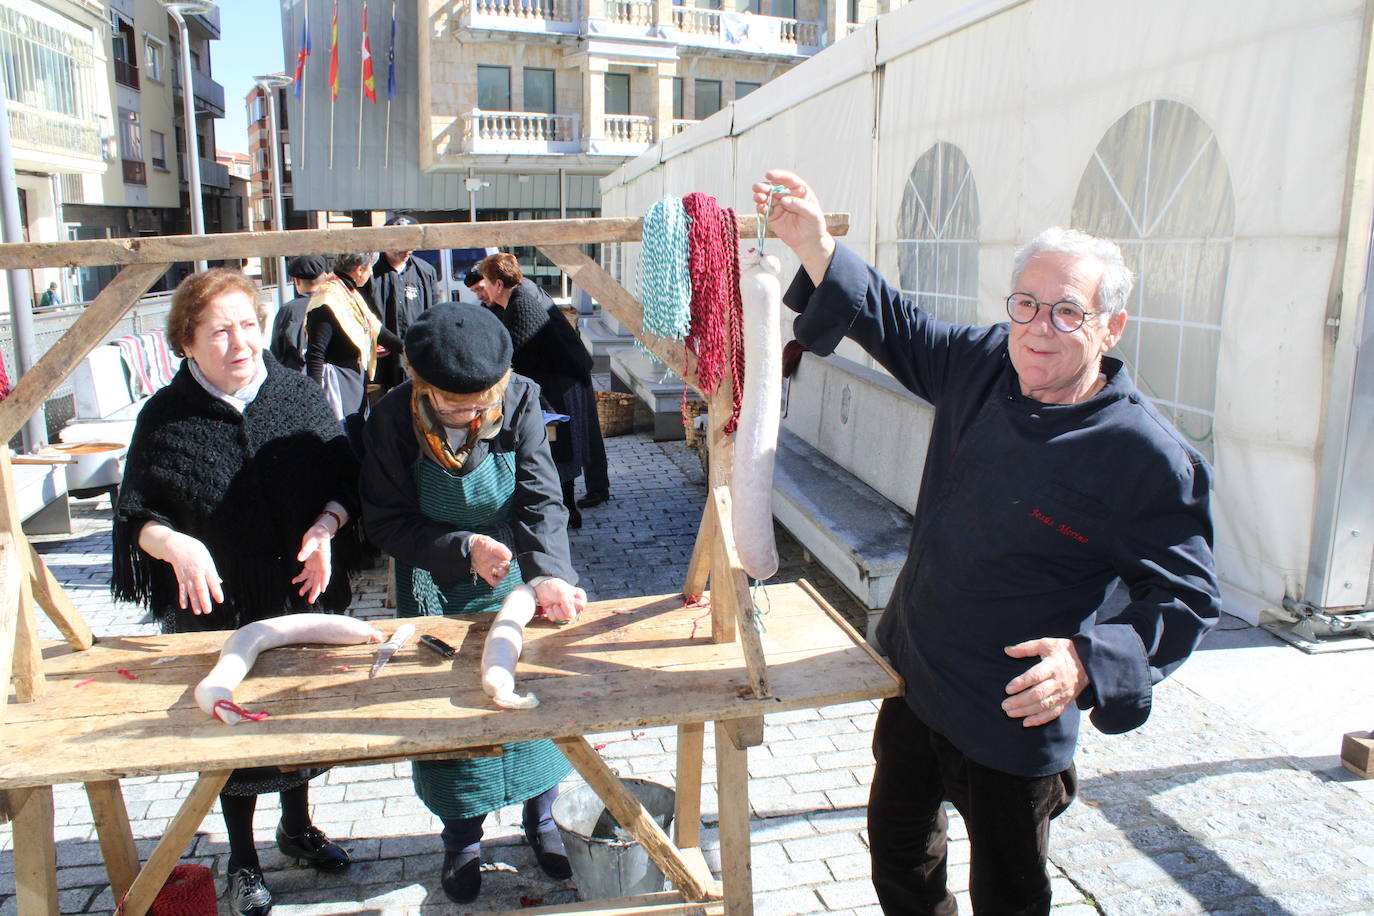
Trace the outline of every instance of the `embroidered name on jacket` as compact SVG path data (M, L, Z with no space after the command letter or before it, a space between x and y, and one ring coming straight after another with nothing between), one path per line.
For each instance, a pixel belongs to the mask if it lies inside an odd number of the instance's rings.
M1052 517L1047 515L1037 508L1033 508L1029 514L1032 518L1053 529L1058 533L1084 544L1089 542L1088 538L1064 523L1059 523Z

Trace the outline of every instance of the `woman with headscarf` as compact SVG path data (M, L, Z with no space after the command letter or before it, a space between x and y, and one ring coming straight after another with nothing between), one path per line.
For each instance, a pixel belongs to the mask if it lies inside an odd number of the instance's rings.
M507 252L486 256L476 267L483 279L483 289L511 335L513 346L513 369L538 383L552 410L571 418L560 427L552 446L564 502L570 513L570 528L581 527L580 507L591 507L609 500L608 470L591 381L592 360L575 331L548 296L523 274L516 258ZM586 496L579 502L574 499L575 478L585 473Z
M395 559L395 600L400 616L496 612L509 591L523 583L531 585L546 616L553 621L572 620L585 604L585 592L576 587L566 531L567 517L545 431L537 385L510 370L511 340L498 319L479 305L442 302L413 322L405 339L409 378L377 403L365 428L365 456L360 488L368 538ZM572 874L550 808L571 767L555 745L545 740L504 745L502 757L411 763L417 794L444 825L442 886L452 901L469 902L479 894L482 826L488 812L522 802L524 831L542 869L553 878L565 879Z
M345 611L352 598L347 575L357 566L356 525L339 534L357 512L357 463L318 387L263 353L263 309L254 284L237 271L214 269L186 277L174 291L166 332L171 350L185 358L173 381L151 397L138 416L115 511L111 587L115 597L151 608L164 633L234 629L255 621L299 611ZM282 817L275 836L282 851L327 872L348 866L349 855L310 823L306 783L320 770L279 771L275 766L234 770L219 797L229 839L228 900L234 916L264 916L272 907L253 841L253 817L258 793L280 792Z
M309 377L321 385L337 418L346 422L355 415L365 418L368 410L367 385L375 376L379 356L403 351L402 340L385 327L359 289L371 279L375 255L369 252L335 255L333 269L316 287L308 303L306 317L307 350L306 367Z

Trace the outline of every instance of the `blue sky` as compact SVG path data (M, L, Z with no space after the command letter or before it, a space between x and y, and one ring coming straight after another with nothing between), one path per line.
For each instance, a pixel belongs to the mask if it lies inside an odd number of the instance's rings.
M218 149L246 153L248 146L244 98L253 85L253 76L283 70L283 55L281 41L281 0L219 0L221 23L221 39L212 46L212 66L214 77L225 89L226 116L216 125Z

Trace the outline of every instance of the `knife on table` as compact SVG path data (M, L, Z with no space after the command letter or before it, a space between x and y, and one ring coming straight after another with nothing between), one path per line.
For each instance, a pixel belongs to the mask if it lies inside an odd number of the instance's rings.
M414 635L416 627L412 624L407 623L398 627L387 641L378 647L376 656L369 674L369 678L375 677L397 652Z

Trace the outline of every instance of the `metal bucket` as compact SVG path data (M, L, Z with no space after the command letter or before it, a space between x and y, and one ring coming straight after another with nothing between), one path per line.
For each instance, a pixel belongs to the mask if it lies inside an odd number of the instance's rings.
M561 794L553 803L552 816L562 836L581 900L609 899L663 891L665 879L644 850L620 827L592 788L586 785L580 785ZM674 789L646 780L622 777L621 784L635 795L648 813L667 832L676 806Z

